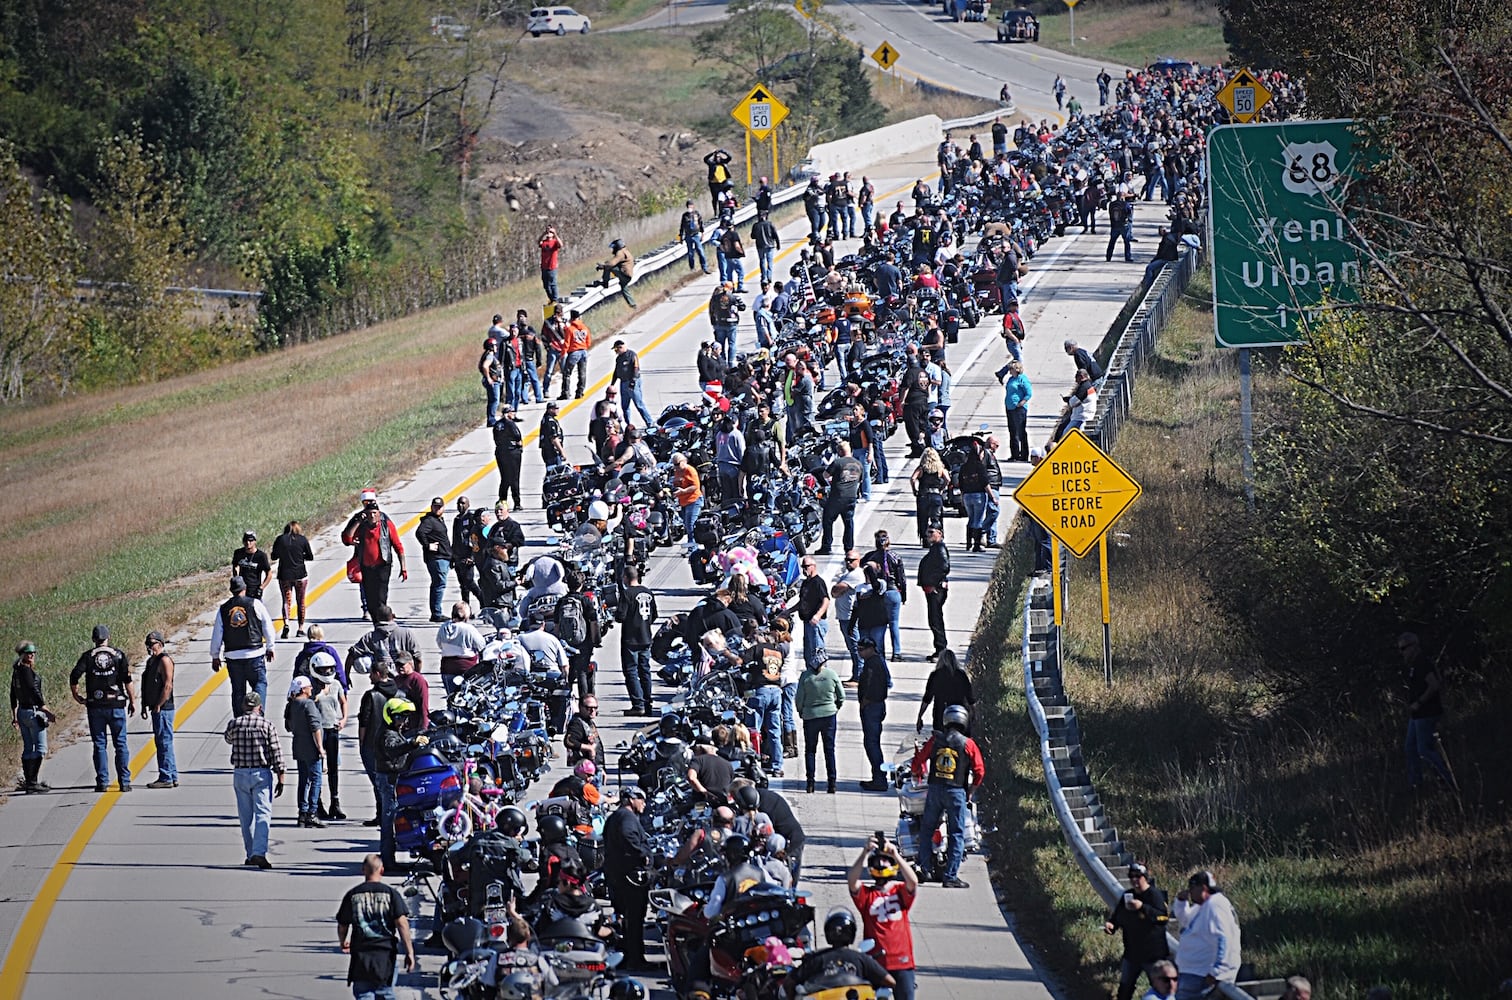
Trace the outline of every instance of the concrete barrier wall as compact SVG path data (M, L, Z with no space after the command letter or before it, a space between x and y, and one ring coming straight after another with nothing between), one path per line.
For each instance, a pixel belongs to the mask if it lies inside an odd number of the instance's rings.
M943 134L942 120L934 115L927 115L843 139L817 145L810 149L809 156L815 171L824 180L832 173L857 170L904 153L933 148L938 144Z

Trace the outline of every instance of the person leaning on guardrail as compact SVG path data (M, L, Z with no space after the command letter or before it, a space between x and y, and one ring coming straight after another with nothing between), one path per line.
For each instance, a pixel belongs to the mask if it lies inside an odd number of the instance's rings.
M1190 878L1187 889L1179 892L1173 910L1173 915L1181 930L1176 959L1178 974L1176 1000L1197 1000L1208 995L1219 982L1234 983L1241 960L1241 936L1239 924L1232 904L1210 871L1195 872Z

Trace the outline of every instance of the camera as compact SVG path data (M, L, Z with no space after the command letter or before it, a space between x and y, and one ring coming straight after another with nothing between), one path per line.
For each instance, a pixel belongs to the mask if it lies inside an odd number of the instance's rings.
M733 305L736 311L745 311L747 308L747 304L741 297L732 295L732 299Z

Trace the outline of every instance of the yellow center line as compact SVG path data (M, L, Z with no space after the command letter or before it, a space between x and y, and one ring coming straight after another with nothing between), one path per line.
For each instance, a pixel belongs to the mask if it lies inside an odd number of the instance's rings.
M64 846L20 922L0 974L0 1000L21 1000L30 969L51 915L69 879L92 838L120 798L119 791L107 791L96 800ZM207 678L176 713L174 731L180 729L225 680L226 671L217 671ZM700 305L645 346L640 353L649 354L707 310ZM497 469L493 463L487 463L443 495L449 503ZM309 607L347 578L344 570L333 573L310 591L306 600ZM559 409L564 416L609 384L613 371L597 380L582 398L574 399ZM129 761L134 776L148 767L155 757L155 745L148 743ZM806 244L801 238L775 256L775 260L783 260ZM397 528L401 535L412 531L422 515L416 514ZM888 199L911 189L911 182L879 196ZM524 436L523 444L531 444L539 438L539 427Z

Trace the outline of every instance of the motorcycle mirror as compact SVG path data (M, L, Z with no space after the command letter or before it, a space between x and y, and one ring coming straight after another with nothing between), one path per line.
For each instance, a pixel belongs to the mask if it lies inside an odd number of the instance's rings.
M864 954L868 954L875 949L876 942L872 939L867 938L861 941L856 950Z
M605 963L608 968L613 969L618 967L623 961L623 953L611 951L606 957Z

